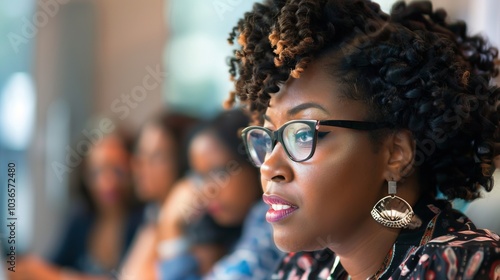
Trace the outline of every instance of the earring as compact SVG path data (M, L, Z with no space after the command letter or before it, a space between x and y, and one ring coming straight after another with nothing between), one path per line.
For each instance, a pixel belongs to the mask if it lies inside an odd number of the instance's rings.
M397 190L397 186L396 181L388 181L388 193L389 195L381 199L376 203L371 212L372 217L379 223L386 227L395 228L404 228L408 226L412 220L414 214L413 210L409 204L403 199L395 195Z

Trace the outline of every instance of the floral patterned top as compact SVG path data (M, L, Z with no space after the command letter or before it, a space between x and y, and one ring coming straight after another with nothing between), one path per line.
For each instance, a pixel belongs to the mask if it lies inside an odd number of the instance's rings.
M416 229L403 229L386 258L385 266L381 272L376 278L381 279L489 279L500 280L500 239L498 235L486 229L477 229L471 221L461 213L453 209L447 201L437 200L427 198L419 201L414 208L414 212L422 220L422 225ZM335 255L329 248L321 251L294 253L290 253L283 258L276 272L272 275L272 279L296 280L309 279L348 279L348 273L338 264L331 274L331 270L335 260Z

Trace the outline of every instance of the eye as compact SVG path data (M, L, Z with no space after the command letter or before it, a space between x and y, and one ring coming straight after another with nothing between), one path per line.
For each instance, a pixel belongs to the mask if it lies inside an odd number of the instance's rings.
M295 133L295 142L300 143L307 143L312 141L313 139L313 130L312 132L309 128L308 130L300 130Z

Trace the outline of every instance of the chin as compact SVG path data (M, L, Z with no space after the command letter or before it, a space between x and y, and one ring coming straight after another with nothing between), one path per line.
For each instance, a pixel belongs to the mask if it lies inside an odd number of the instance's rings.
M289 239L289 238L285 240L281 239L274 238L274 241L277 247L280 251L288 253L289 252L296 252L305 251L303 247L302 249L302 246L298 246L294 241Z
M135 192L136 195L139 200L144 202L149 201L149 200L151 196L149 192L145 189L140 187L136 187Z
M278 249L284 252L314 251L323 249L327 246L323 246L320 238L315 239L314 237L309 238L306 236L299 236L289 231L277 230L273 226L273 236L274 242ZM297 233L297 231L294 232Z

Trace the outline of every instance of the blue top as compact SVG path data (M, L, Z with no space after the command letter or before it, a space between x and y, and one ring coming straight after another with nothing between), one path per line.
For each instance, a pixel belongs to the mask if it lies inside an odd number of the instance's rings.
M198 271L198 263L195 257L188 253L180 255L168 260L161 261L159 265L160 279L164 280L171 279L181 280L212 279L222 280L229 279L238 279L242 280L251 279L267 279L271 273L276 267L278 260L284 255L274 244L272 234L272 229L265 219L265 214L269 207L262 201L254 205L245 221L242 235L231 252L216 263L208 275L202 277Z

